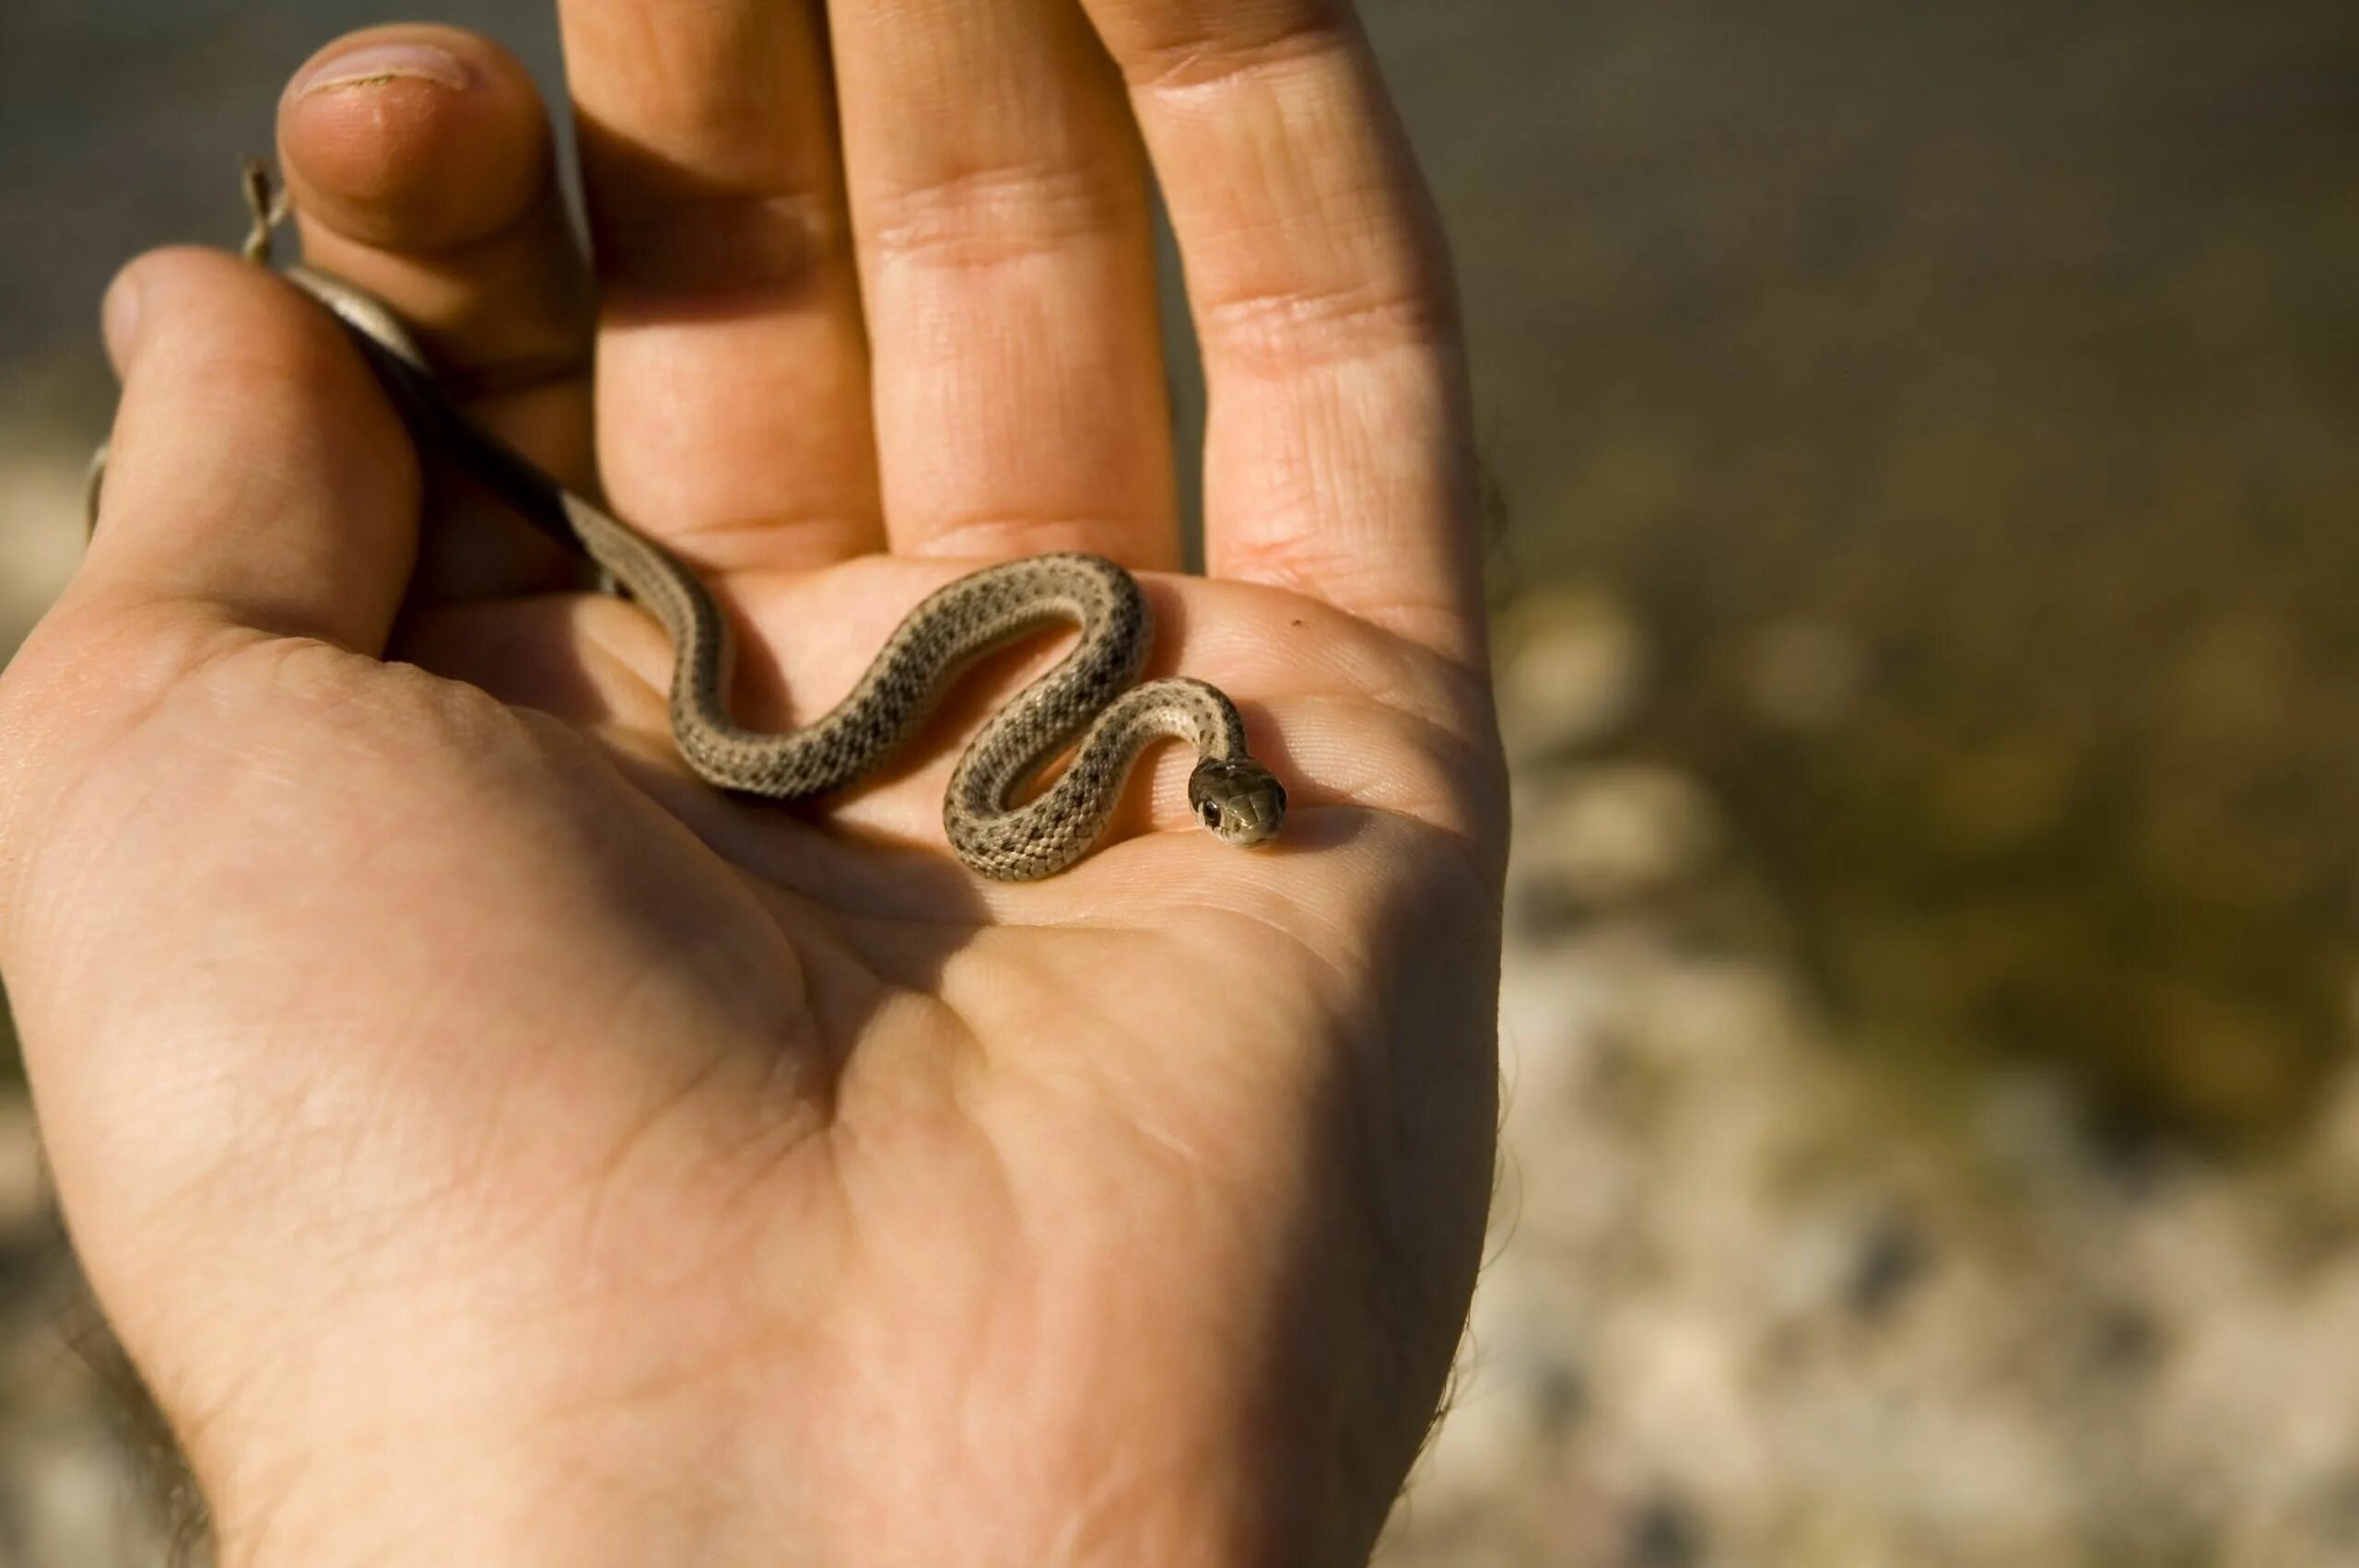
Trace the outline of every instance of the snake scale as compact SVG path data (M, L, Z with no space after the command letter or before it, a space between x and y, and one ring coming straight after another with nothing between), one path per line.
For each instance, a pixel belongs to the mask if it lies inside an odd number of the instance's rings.
M1193 744L1199 758L1188 782L1191 808L1206 829L1231 845L1259 845L1277 831L1286 808L1283 785L1248 753L1241 717L1222 691L1200 680L1173 677L1135 685L1152 644L1152 616L1135 579L1114 562L1082 554L1045 555L992 565L941 587L910 612L844 699L804 727L770 734L736 724L726 702L732 650L728 619L697 574L660 544L569 488L467 419L443 392L414 335L388 306L351 282L299 265L282 275L329 310L346 329L422 443L446 456L544 531L588 560L664 626L676 653L670 694L670 726L687 766L717 788L787 801L834 791L879 768L912 737L962 671L979 658L1060 621L1079 626L1078 644L992 717L958 761L944 805L944 822L951 848L972 871L997 881L1034 880L1059 872L1086 854L1106 828L1132 767L1147 744L1168 736ZM274 205L267 174L250 163L245 184L255 224L245 254L265 266L283 204ZM1019 805L1022 790L1069 745L1073 759L1047 790ZM93 461L90 509L94 525L105 448Z

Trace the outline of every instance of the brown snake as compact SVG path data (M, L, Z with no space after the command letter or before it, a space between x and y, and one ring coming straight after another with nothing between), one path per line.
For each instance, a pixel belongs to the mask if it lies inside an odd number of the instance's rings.
M721 788L784 801L835 790L876 769L919 730L940 697L973 661L1055 621L1079 625L1078 645L994 714L960 758L944 802L949 844L970 869L994 880L1031 880L1059 872L1085 855L1104 831L1131 768L1146 745L1167 735L1190 742L1200 755L1188 784L1191 807L1206 828L1229 844L1258 845L1277 831L1286 808L1284 787L1247 752L1241 717L1223 692L1197 679L1168 678L1133 685L1152 644L1149 609L1132 574L1110 561L1081 554L1047 555L996 564L953 581L921 601L898 626L848 696L812 723L778 734L745 730L732 719L725 697L732 658L728 621L702 580L663 546L569 488L465 418L442 392L413 333L385 304L358 287L299 265L282 275L337 317L421 442L452 461L534 523L590 561L663 625L675 649L669 718L680 752L694 773ZM255 222L247 257L267 266L273 229L285 215L260 164L248 165L245 182ZM1037 799L1015 804L1026 783L1079 736L1071 763ZM106 451L94 457L89 506L94 525Z

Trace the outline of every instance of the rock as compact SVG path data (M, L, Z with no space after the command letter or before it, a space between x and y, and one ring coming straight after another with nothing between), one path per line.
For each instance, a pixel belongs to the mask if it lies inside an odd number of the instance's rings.
M1757 717L1773 727L1802 731L1821 731L1835 729L1857 714L1867 690L1870 662L1863 644L1849 628L1827 620L1789 619L1772 624L1757 639L1751 666L1751 698Z
M1633 712L1644 690L1647 659L1640 630L1620 601L1597 589L1568 587L1534 592L1504 615L1496 681L1502 731L1512 757L1541 757L1593 743L1611 734Z
M1697 876L1714 863L1725 837L1717 807L1697 783L1675 770L1647 764L1623 763L1586 766L1543 782L1530 793L1516 823L1520 882L1586 907L1611 905L1661 892Z

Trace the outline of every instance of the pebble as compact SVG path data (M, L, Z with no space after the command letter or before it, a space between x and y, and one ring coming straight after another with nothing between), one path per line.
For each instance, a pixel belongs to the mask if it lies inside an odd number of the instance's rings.
M1496 682L1501 728L1512 757L1539 758L1589 745L1607 738L1633 714L1645 690L1648 661L1644 640L1635 619L1620 601L1601 589L1570 587L1535 591L1520 601L1503 620Z
M1665 892L1697 876L1712 864L1725 841L1721 817L1713 801L1691 778L1672 769L1645 763L1602 763L1569 768L1546 779L1528 795L1515 825L1522 851L1518 861L1520 883L1584 907L1611 906Z

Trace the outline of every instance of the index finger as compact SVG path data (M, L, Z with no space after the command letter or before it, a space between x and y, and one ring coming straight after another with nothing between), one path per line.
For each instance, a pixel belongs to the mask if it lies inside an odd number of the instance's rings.
M1455 288L1438 221L1349 0L1083 0L1125 78L1169 209L1204 361L1210 400L1204 486L1208 568L1216 575L1270 581L1318 595L1469 665L1482 659L1482 601L1471 423Z

